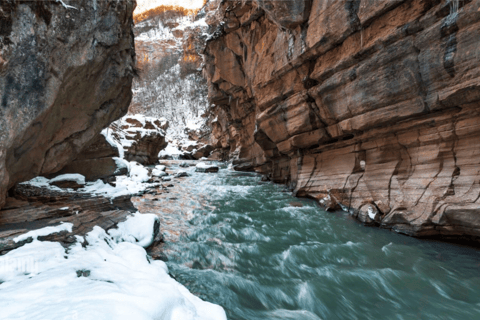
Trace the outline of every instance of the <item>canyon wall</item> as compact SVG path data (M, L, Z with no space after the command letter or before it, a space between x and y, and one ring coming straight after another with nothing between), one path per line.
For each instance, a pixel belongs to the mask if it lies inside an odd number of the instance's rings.
M134 79L133 86L133 97L129 112L133 114L141 114L152 117L168 119L170 126L170 131L176 131L174 135L182 135L184 128L191 122L199 122L208 104L207 93L207 83L203 76L201 67L203 60L200 53L205 46L207 24L204 19L205 13L185 10L180 7L170 7L160 6L145 14L136 16L136 24L134 28L136 53L137 53L137 66L139 77Z
M204 72L209 82L209 99L214 105L209 123L212 127L211 143L217 148L227 151L239 169L253 169L268 175L273 181L288 184L297 195L315 198L331 209L343 208L362 221L414 236L469 237L478 238L480 232L480 1L400 0L306 0L302 1L212 1L209 5L218 9L210 12L207 20L215 36L206 43Z
M2 0L0 10L0 209L4 203L5 194L15 183L58 171L75 157L90 140L106 126L126 113L132 96L131 87L134 71L133 67L135 58L132 13L136 5L135 0L117 1L80 0L76 1L30 1Z

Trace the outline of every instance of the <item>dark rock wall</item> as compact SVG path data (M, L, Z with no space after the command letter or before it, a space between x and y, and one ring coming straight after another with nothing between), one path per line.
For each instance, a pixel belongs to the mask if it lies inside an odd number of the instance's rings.
M132 96L131 87L135 55L134 46L132 13L135 6L135 0L117 1L102 1L90 0L66 1L76 8L66 8L58 1L25 1L3 0L0 4L0 193L0 208L3 204L6 191L17 182L57 171L74 158L91 139L111 122L125 114Z
M394 1L370 0L307 1L217 1L210 4L220 9L210 13L208 21L216 36L207 43L205 73L209 82L209 98L215 106L212 110L212 144L226 151L244 167L250 166L270 176L273 181L289 184L298 195L313 197L333 208L338 204L365 223L373 223L415 236L480 236L480 3L475 1L405 0Z

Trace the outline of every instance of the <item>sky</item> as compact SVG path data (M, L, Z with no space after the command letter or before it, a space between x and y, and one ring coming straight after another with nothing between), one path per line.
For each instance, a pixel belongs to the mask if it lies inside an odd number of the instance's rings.
M204 0L137 0L137 6L134 12L134 15L140 14L144 12L162 5L166 5L181 6L187 9L198 9L202 7L204 3Z

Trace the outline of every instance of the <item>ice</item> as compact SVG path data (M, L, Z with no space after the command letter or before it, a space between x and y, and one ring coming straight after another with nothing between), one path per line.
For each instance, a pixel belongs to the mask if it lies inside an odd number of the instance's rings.
M161 261L151 261L142 246L149 242L156 220L151 214L141 218L141 214L136 214L118 227L117 231L123 237L110 236L116 232L111 230L109 235L101 228L97 226L83 238L76 235L77 243L66 249L56 242L43 242L36 240L0 257L0 296L1 306L0 319L67 319L98 320L102 319L169 320L226 320L225 311L219 306L203 301L193 295L184 287L169 276L166 264ZM129 235L139 237L141 241L134 243L122 241Z
M71 223L63 223L57 226L50 226L28 232L13 239L14 242L17 243L28 239L31 238L35 240L40 236L46 236L54 233L58 233L63 231L72 232L73 224ZM60 208L62 209L60 210L65 210L65 208ZM67 207L66 207L67 210L69 208Z
M64 175L60 175L50 180L50 183L65 181L73 181L80 185L85 185L85 178L83 175L79 174L62 174Z

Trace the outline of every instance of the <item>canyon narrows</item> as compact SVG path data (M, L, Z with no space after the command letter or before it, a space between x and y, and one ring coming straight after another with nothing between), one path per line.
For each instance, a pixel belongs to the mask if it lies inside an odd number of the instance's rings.
M0 319L135 319L170 320L283 319L302 320L337 319L480 319L480 115L480 0L47 0L43 1L1 0L0 11Z

